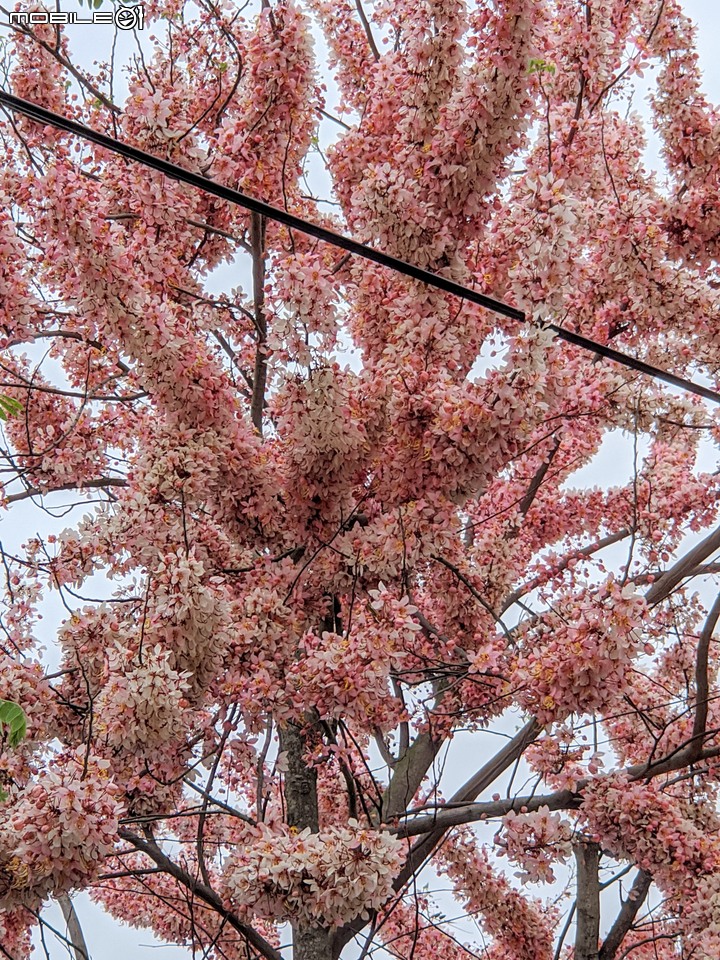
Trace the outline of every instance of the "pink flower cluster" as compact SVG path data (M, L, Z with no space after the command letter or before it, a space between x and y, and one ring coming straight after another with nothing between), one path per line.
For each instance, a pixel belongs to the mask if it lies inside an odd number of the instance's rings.
M62 892L85 886L95 878L107 856L113 851L117 837L118 821L123 812L120 790L109 777L109 763L91 755L87 756L81 747L76 753L59 760L23 789L15 790L8 803L0 806L0 904L4 909L22 902L36 907L47 894Z
M170 654L169 664L189 679L189 690L197 697L222 670L222 664L232 632L232 618L230 608L220 589L221 578L205 577L204 564L192 552L186 556L183 550L163 556L155 569L158 580L152 606L148 634L151 640L158 639Z
M689 816L693 807L661 789L656 781L628 781L626 776L614 775L594 780L585 790L582 810L592 830L606 848L618 857L629 858L652 874L670 889L681 889L688 878L696 878L712 873L720 873L720 845L714 835Z
M445 845L442 852L443 870L452 881L455 894L466 903L469 913L481 915L483 925L496 942L497 960L548 960L553 956L553 931L556 919L552 912L545 910L513 888L506 878L492 868L486 850L478 850L472 833L465 828L460 835Z
M585 789L582 812L599 841L616 857L631 860L650 873L668 898L667 904L670 915L676 918L685 933L691 935L700 960L715 960L720 946L720 842L718 838L718 818L715 804L677 796L670 788L664 791L657 781L628 782L626 775L616 775L595 780Z
M268 338L268 346L273 352L273 363L286 362L291 359L304 366L310 366L313 356L333 349L338 331L338 319L335 308L337 295L328 266L316 255L297 252L292 256L279 258L275 268L278 272L273 291L275 314L271 332Z
M175 739L186 721L187 695L189 687L189 674L177 672L171 665L173 658L172 652L157 645L145 648L136 656L120 647L109 651L107 659L108 679L93 703L94 732L101 741L114 748L130 752L153 750Z
M294 698L298 716L310 701L322 715L350 719L361 729L369 732L393 728L403 712L402 704L393 696L390 687L390 671L397 670L415 645L421 627L412 617L416 611L407 598L399 599L381 582L376 590L369 590L371 601L367 608L359 606L353 620L353 640L331 632L323 632L320 636L306 633L301 642L302 657L292 664L288 672L288 681L297 691Z
M579 594L566 593L554 598L552 611L545 614L522 631L521 653L513 673L512 682L518 686L518 700L544 724L564 719L570 714L591 712L613 700L624 690L626 669L643 648L642 627L645 604L632 585L622 586L611 577L599 588Z
M22 908L4 910L0 915L0 942L10 956L24 959L30 956L32 949L30 935L34 918L28 911Z
M286 377L273 404L276 413L278 429L284 441L290 479L303 483L301 490L309 495L335 486L337 476L351 477L357 464L366 456L369 448L366 426L360 417L356 396L359 384L355 374L341 370L337 363L313 370L307 379Z
M556 862L566 862L571 854L572 829L559 813L551 813L548 807L544 806L531 813L518 813L511 811L504 817L501 830L496 837L496 842L509 860L521 868L515 875L522 881L552 883L556 879L551 865Z
M291 920L337 926L384 905L393 893L392 882L403 861L404 844L390 835L363 828L350 818L346 827L333 827L315 834L309 831L276 833L259 826L256 840L233 853L224 870L225 895L233 906L250 914L282 920Z

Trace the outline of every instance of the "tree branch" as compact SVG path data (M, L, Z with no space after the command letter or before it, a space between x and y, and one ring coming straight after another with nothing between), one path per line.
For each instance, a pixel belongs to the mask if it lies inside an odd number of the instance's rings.
M559 448L561 441L559 437L556 437L547 457L542 463L533 477L528 489L519 506L519 511L524 517L532 505L537 494ZM514 533L517 534L517 528Z
M719 527L681 558L652 585L645 595L645 599L648 606L653 606L665 599L670 595L678 584L713 553L720 548L720 527Z
M452 827L505 815L511 811L533 812L544 806L552 810L563 810L578 809L582 803L582 793L589 784L599 778L587 777L578 781L574 791L566 789L545 795L532 795L479 803L461 800L460 791L447 803L441 806L431 815L419 816L398 827L391 828L391 832L402 838L426 834L425 839L416 844L417 850L437 834L441 836ZM617 772L626 775L631 782L653 778L685 767L691 763L720 756L720 746L712 747L695 754L693 740L689 744L656 762L634 765ZM504 770L521 754L527 744L518 752L511 750L519 735L504 749L508 752L503 756ZM477 792L489 785L503 772L498 762L498 770ZM500 753L492 763L500 760Z
M381 821L387 822L403 814L420 786L440 748L442 741L433 737L429 731L419 734L407 751L395 763L392 776L383 797Z
M67 927L68 937L72 944L75 956L75 960L89 960L89 953L80 923L71 900L67 894L62 894L57 896L57 901L61 908Z
M534 812L543 807L553 810L578 809L582 802L582 795L565 789L548 795L531 795L453 806L450 802L438 808L434 813L416 817L397 827L390 828L390 832L402 839L427 834L432 831L440 831L444 833L453 827L475 822L502 817L511 812Z
M566 569L572 560L587 557L630 536L632 532L630 529L622 529L614 533L606 536L585 547L574 551L570 551L554 569L554 575ZM532 591L543 582L546 578L538 576L522 585L506 597L502 604L501 615L505 612L524 595Z
M631 928L637 914L646 898L652 883L652 876L643 870L639 870L627 899L623 903L620 911L599 952L598 960L613 960L622 943L624 938Z
M264 937L251 927L243 923L230 911L226 909L219 895L200 881L193 877L165 855L155 841L144 839L125 829L120 828L119 836L144 853L160 867L214 910L234 929L244 937L250 945L268 960L283 960L282 954L271 945Z
M703 740L706 734L709 699L709 686L708 671L709 649L712 636L720 614L720 593L718 593L699 637L696 660L696 708L693 728L691 748L699 757L702 751Z
M362 4L361 0L355 0L356 8L374 58L378 62L380 58L380 54L372 33L369 23Z
M46 496L53 493L75 490L81 492L88 489L100 489L111 486L127 486L127 480L120 478L103 477L98 479L85 481L81 484L77 482L63 484L52 489L42 490L38 488L31 487L19 493L10 495L4 498L4 503L9 504L28 499L34 496Z

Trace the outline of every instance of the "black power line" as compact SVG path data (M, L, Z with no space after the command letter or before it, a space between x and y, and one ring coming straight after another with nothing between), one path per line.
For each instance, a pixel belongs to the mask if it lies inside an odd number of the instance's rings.
M200 174L192 172L39 106L0 90L0 103L36 121L73 134L131 160L157 170L170 177L316 238L462 299L522 323L530 322L523 311L449 279L385 253L228 187L219 184ZM678 376L554 324L547 324L546 328L554 332L560 339L638 372L700 396L715 403L720 403L720 393Z

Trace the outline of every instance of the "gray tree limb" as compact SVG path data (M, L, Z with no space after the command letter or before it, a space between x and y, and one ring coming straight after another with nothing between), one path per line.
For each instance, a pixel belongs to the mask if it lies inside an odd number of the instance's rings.
M75 960L90 960L90 956L81 926L73 904L70 898L67 894L60 894L56 898L64 917L67 927L67 931L68 937L72 945L75 956Z
M622 944L624 938L631 928L637 914L645 900L652 884L652 876L641 869L637 875L627 899L623 903L621 909L599 952L599 960L613 960Z
M600 848L597 843L580 841L574 848L577 866L576 926L575 949L575 960L598 960L600 921L600 896L599 873Z

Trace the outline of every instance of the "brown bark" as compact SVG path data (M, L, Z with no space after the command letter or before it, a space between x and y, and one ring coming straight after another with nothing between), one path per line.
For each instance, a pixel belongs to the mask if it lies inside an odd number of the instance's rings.
M599 873L600 847L596 842L580 842L574 847L577 864L577 920L575 944L575 960L599 960L600 909L600 896Z
M315 834L319 829L317 789L317 777L314 769L308 767L305 761L306 743L302 730L295 724L289 723L279 730L280 748L286 758L287 769L284 775L284 793L286 809L286 823L300 831L308 828Z
M286 823L300 831L308 828L314 833L318 832L319 826L317 787L317 777L314 769L308 767L305 758L307 748L305 735L300 727L290 723L279 730L281 752L286 754L287 770L284 776L284 794L286 809ZM297 923L293 923L293 960L332 960L332 939L330 931L326 928Z
M708 672L710 643L720 615L720 592L715 600L699 637L696 662L696 692L697 700L693 731L691 750L698 758L702 752L704 739L706 734L709 703L709 681Z
M668 597L684 578L689 576L694 569L720 548L720 526L702 541L690 550L669 569L659 577L645 595L646 602L650 608Z

